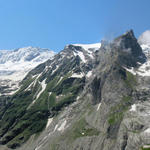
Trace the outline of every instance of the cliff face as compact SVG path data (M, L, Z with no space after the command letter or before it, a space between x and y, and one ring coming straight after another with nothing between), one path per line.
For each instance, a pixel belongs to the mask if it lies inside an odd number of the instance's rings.
M149 145L150 132L149 117L150 98L149 76L145 76L141 71L148 61L148 57L144 54L142 49L134 36L133 31L130 31L110 42L111 43L102 42L100 48L86 48L79 45L67 45L64 50L55 56L54 59L48 61L40 65L31 71L22 82L22 86L19 92L14 95L8 102L7 107L1 116L0 129L2 144L7 144L10 149L18 147L19 150L111 150L135 150L146 149ZM17 113L17 119L16 117L15 113Z

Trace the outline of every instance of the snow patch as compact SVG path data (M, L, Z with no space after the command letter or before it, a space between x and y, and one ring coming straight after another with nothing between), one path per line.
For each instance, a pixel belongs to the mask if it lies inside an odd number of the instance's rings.
M43 74L41 73L36 75L37 76L35 80L34 79L33 87L36 85L38 78Z
M83 62L86 63L86 60L84 55L83 52L79 52L77 53Z
M52 66L46 66L43 72L47 72L51 67Z
M99 103L97 107L97 111L100 109L101 103Z
M123 68L125 69L129 72L133 74L134 75L138 74L136 72L136 70L135 72L133 67L131 67L131 69L124 67Z
M51 74L54 74L57 70L59 68L58 64L54 70L53 70Z
M32 83L24 90L26 91L30 91L31 90L31 86L35 83L34 82L30 82Z
M74 73L74 75L73 73L71 77L74 78L80 78L84 77L83 73L77 74L78 73Z
M76 57L77 55L77 53L73 51L74 56Z
M60 83L63 78L64 77L60 77L59 82L58 80L57 85Z
M53 118L49 118L47 123L46 127L47 129L52 122L53 120Z
M133 104L131 107L130 111L136 111L136 106L137 108L136 104Z
M138 65L143 65L139 62L137 62Z
M64 131L67 121L65 119L64 121L61 125L57 130L60 131Z
M86 76L89 78L92 74L92 71L89 71Z
M19 88L15 90L14 90L14 89L12 89L13 91L12 91L8 93L3 95L12 95L16 93L18 90L19 92Z
M36 97L37 100L41 94L45 89L47 84L45 83L46 79L44 79L41 83L42 89L41 90Z
M150 128L149 128L145 130L144 133L150 133Z
M150 61L148 61L146 62L140 66L137 73L141 76L150 76Z
M122 68L126 69L126 70L134 75L144 76L142 77L146 76L150 76L150 61L147 61L147 62L141 65L138 69L138 70L135 71L133 67L131 69L124 67Z
M80 98L80 96L77 96L77 100L81 99Z
M55 127L53 132L55 132L58 128L58 123Z
M65 120L64 119L60 121L55 127L53 132L55 132L55 131L64 131L67 123L67 120ZM64 121L63 121L64 120Z
M43 146L41 145L36 148L34 149L37 150L38 150Z
M148 49L150 48L150 46L145 44L141 44L143 45L140 45L143 50Z

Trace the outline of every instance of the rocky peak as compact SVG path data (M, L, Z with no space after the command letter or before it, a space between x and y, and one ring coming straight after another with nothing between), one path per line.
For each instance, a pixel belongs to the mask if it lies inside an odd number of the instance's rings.
M142 50L142 49L139 44L137 40L134 35L133 30L131 30L127 32L121 36L117 38L113 41L113 46L112 46L115 51L118 50L120 59L119 63L128 67L136 67L138 62L143 63L146 61L146 57Z
M131 30L129 31L115 39L114 38L113 44L114 42L115 46L119 46L123 51L127 50L126 51L132 48L132 51L131 52L135 53L133 52L138 51L140 54L142 51L142 50L139 45L138 46L137 40L134 35L133 30ZM136 49L137 48L139 49Z
M134 32L131 28L130 30L123 34L122 37L124 36L125 37L130 37L135 38L134 33Z
M102 41L101 47L99 51L98 52L98 57L96 58L97 62L100 62L104 64L105 65L112 63L111 64L115 62L121 66L129 68L134 67L138 67L139 63L142 64L146 61L146 57L142 50L142 49L139 44L137 40L134 35L133 31L131 30L122 35L110 42L108 41Z
M71 44L66 46L65 46L64 50L65 49L73 51L77 51L75 50L81 51L82 49L82 47Z

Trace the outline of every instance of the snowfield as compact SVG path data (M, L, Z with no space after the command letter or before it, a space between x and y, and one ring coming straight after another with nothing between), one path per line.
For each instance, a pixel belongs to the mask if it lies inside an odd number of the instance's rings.
M1 82L6 80L9 82L5 82L5 86L7 86L10 88L12 88L12 92L6 94L13 94L16 89L18 88L18 84L27 74L27 73L40 64L48 60L48 59L52 59L55 54L56 53L48 49L37 48L31 47L24 47L26 48L22 48L13 50L0 50L0 80ZM13 90L14 88L14 92Z
M101 43L96 43L94 44L72 44L75 46L79 46L83 48L83 49L88 51L90 49L94 49L95 51L99 49L101 47Z

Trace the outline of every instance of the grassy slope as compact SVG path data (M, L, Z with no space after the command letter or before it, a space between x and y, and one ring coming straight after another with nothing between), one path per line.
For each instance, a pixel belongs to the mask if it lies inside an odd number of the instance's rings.
M37 93L41 88L38 82L37 83L35 87L30 91L25 91L26 88L30 85L33 80L33 79L26 80L26 81L18 93L15 94L12 99L10 107L7 110L3 118L0 122L0 134L1 136L5 135L2 139L2 143L5 144L7 143L9 147L14 148L25 142L31 135L37 133L41 131L45 128L47 121L48 116L51 115L57 115L60 110L65 106L75 101L79 91L83 88L85 80L84 78L81 79L69 78L70 74L66 74L58 85L59 78L61 77L57 76L56 76L49 81L45 90L36 101L34 105L29 108L28 108L31 103L34 99ZM64 95L61 97L56 99L56 95ZM52 94L49 96L50 91Z

